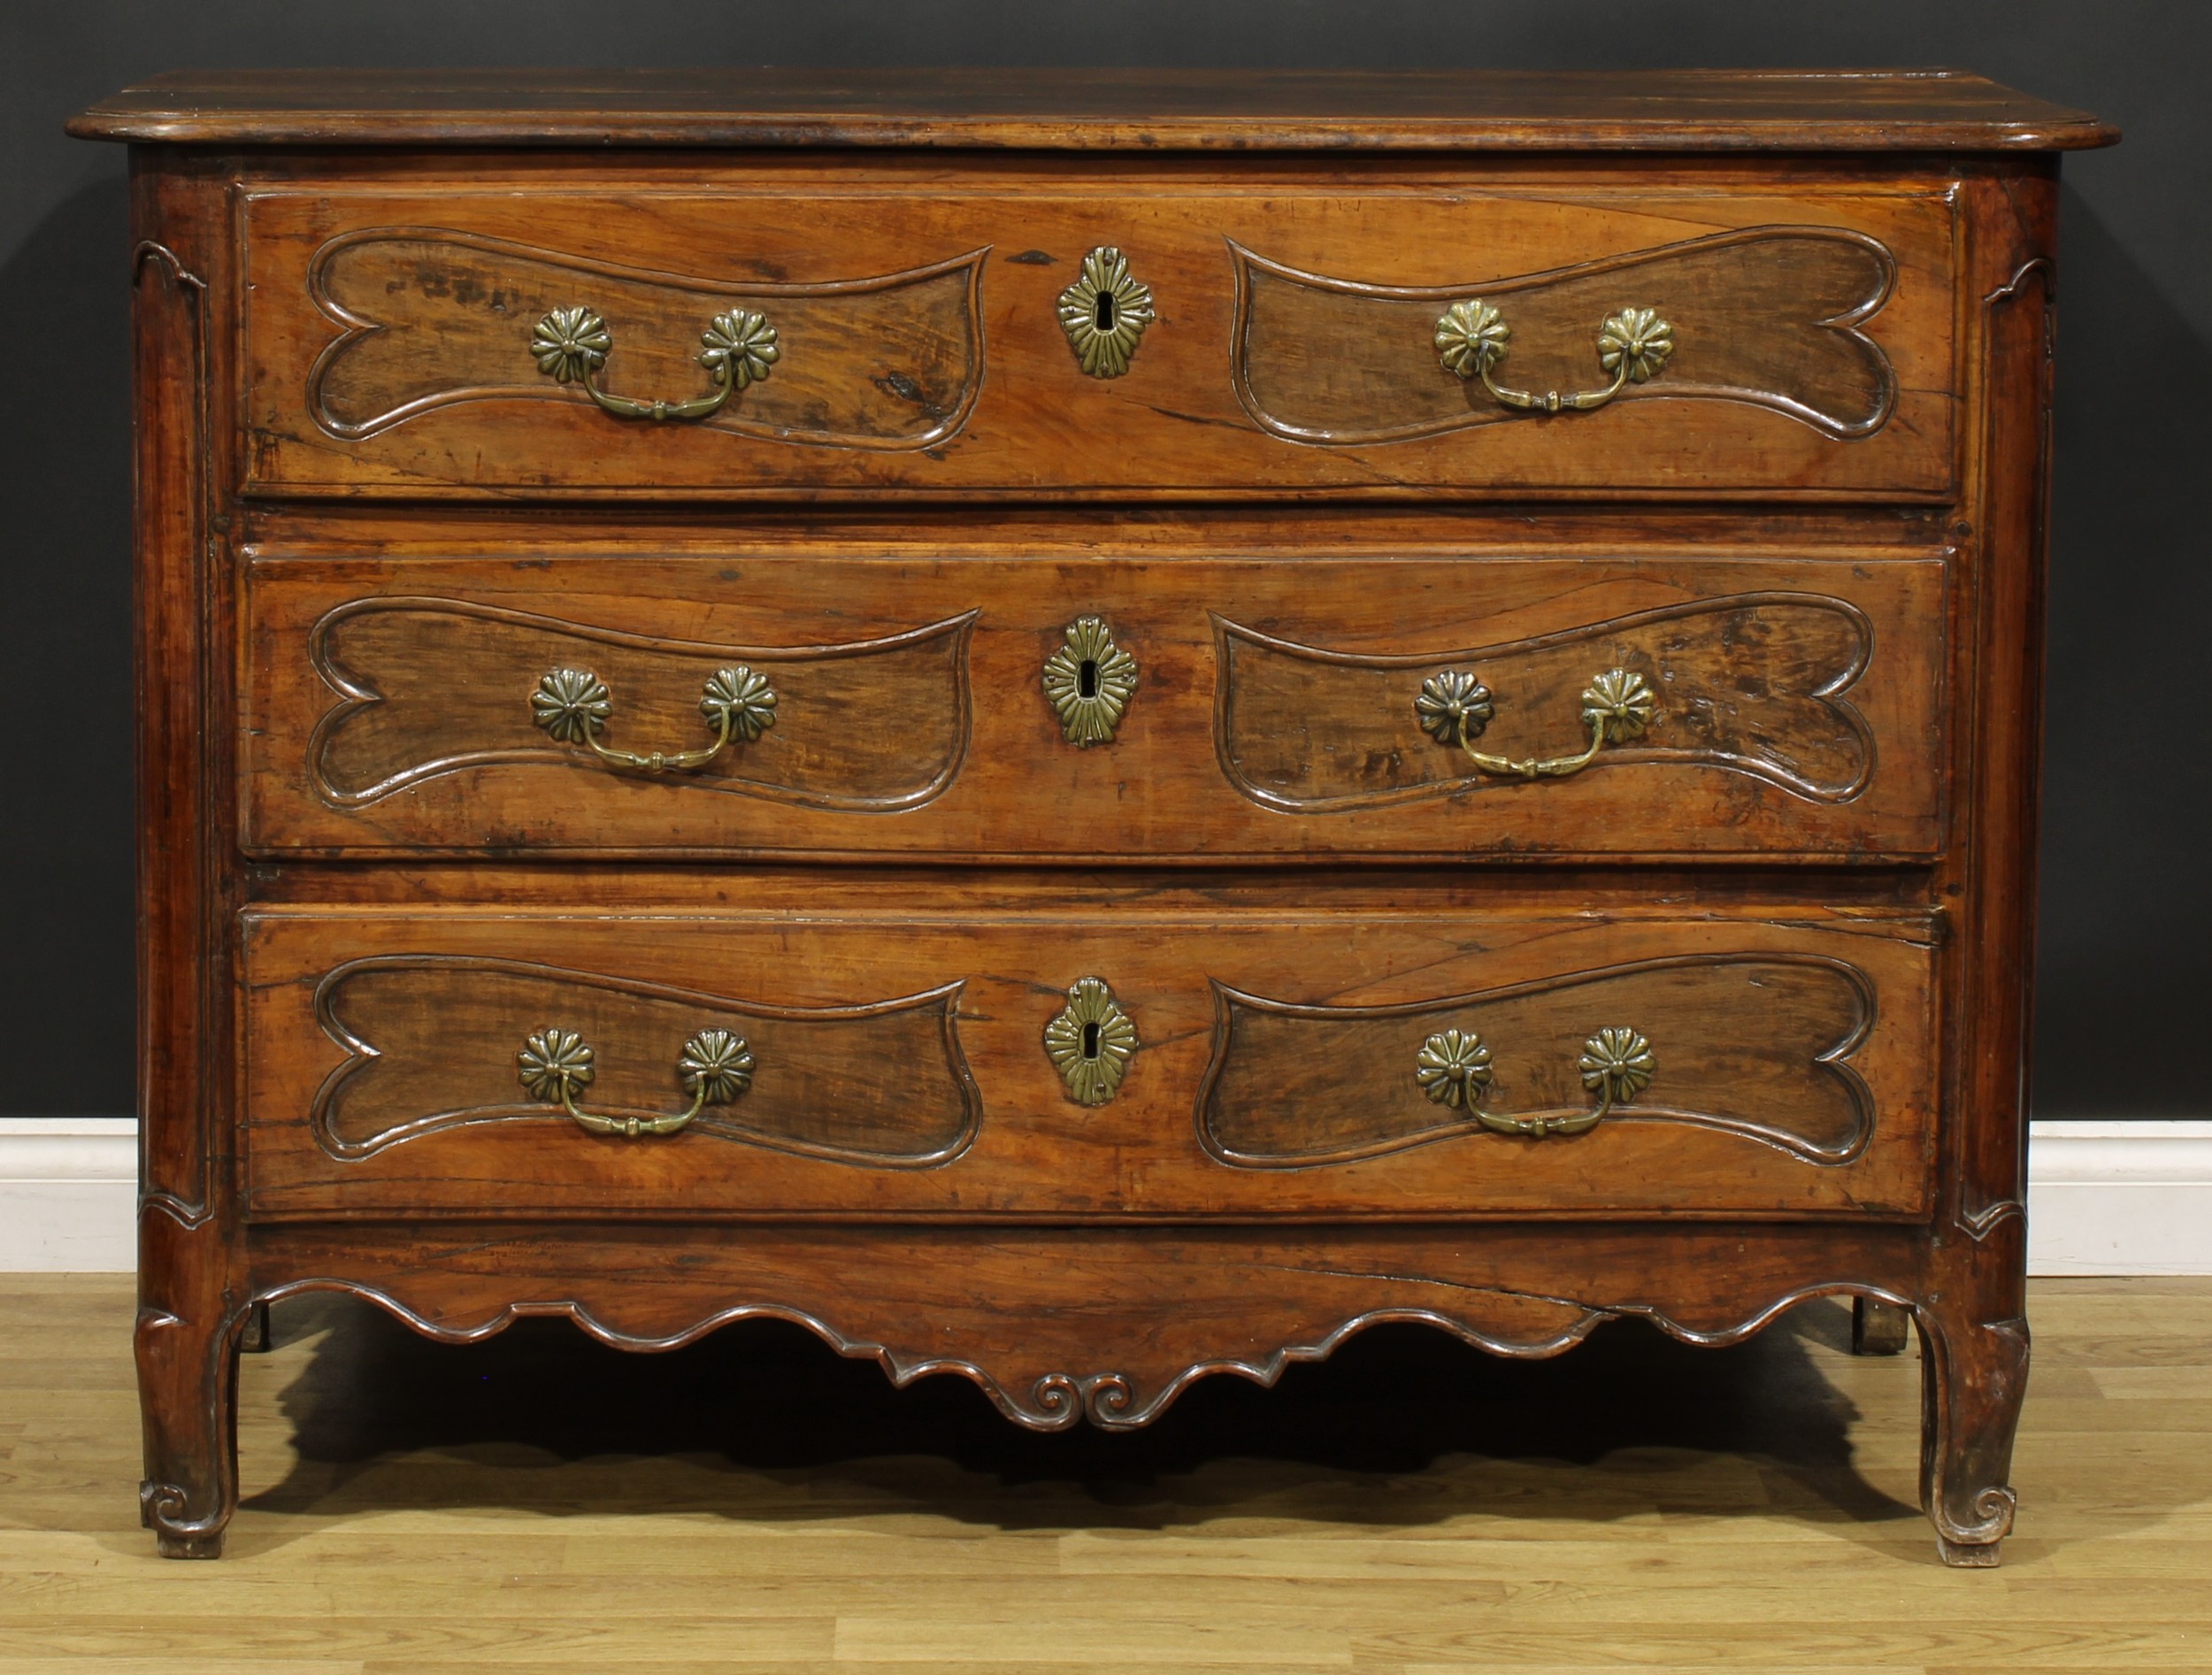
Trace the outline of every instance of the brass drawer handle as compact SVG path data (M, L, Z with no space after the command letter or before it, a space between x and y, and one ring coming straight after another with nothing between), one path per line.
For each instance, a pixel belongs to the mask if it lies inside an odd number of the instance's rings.
M1508 357L1511 331L1498 309L1479 298L1454 303L1436 323L1434 342L1441 365L1462 379L1478 378L1500 403L1518 411L1550 413L1591 411L1609 403L1629 382L1644 383L1660 372L1673 351L1672 327L1652 309L1626 308L1605 319L1595 342L1601 369L1611 374L1611 383L1604 388L1563 395L1555 390L1540 394L1500 387L1492 370Z
M1085 976L1067 990L1067 1004L1047 1026L1044 1039L1047 1054L1065 1085L1069 1096L1079 1104L1094 1107L1105 1103L1117 1092L1139 1043L1135 1023L1115 1000L1109 986L1101 979Z
M610 765L652 772L683 771L706 765L733 741L751 743L776 721L777 695L765 678L746 665L734 664L718 670L706 680L699 708L716 736L711 745L673 753L640 754L603 746L596 735L611 717L612 701L607 686L591 670L563 667L546 672L531 697L534 722L557 741L583 744Z
M599 388L595 379L612 350L611 332L600 314L587 306L557 308L539 319L529 346L541 373L562 384L579 383L601 408L618 418L697 421L718 411L733 393L765 378L780 356L777 330L764 315L739 308L717 315L702 336L703 351L696 358L710 371L715 388L710 394L680 402L640 399L609 394Z
M1494 715L1491 692L1471 671L1446 670L1425 680L1414 704L1421 727L1441 742L1458 744L1480 772L1525 780L1571 775L1592 765L1605 744L1627 742L1641 736L1655 718L1657 699L1647 681L1640 673L1616 668L1597 675L1581 695L1581 718L1591 736L1587 748L1573 757L1515 759L1478 751L1472 744Z
M1417 1055L1416 1080L1431 1102L1453 1110L1464 1110L1483 1127L1494 1133L1537 1138L1579 1133L1595 1126L1617 1107L1632 1101L1647 1087L1656 1069L1655 1056L1646 1037L1626 1027L1606 1027L1586 1040L1578 1065L1585 1089L1599 1096L1594 1109L1567 1117L1515 1118L1481 1110L1479 1101L1493 1081L1492 1053L1478 1033L1450 1029L1429 1035Z
M755 1062L745 1038L718 1028L702 1031L687 1040L677 1066L680 1085L693 1096L687 1110L650 1118L603 1116L579 1109L572 1100L595 1079L594 1050L578 1033L549 1026L529 1035L518 1055L518 1078L533 1098L558 1105L580 1126L592 1133L632 1138L672 1134L687 1126L706 1105L729 1103L749 1090Z

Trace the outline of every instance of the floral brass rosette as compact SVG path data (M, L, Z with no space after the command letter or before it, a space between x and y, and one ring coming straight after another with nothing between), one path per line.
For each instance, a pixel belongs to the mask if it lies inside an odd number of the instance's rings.
M726 1030L711 1028L695 1034L686 1043L679 1063L679 1077L684 1090L695 1095L702 1105L731 1103L749 1088L756 1063L746 1039Z
M1494 714L1492 692L1470 671L1446 670L1426 678L1414 703L1421 728L1440 742L1453 744L1481 734Z
M546 672L531 698L534 723L557 742L584 743L611 718L611 695L603 682L592 671L564 667Z
M1472 1109L1493 1080L1492 1053L1478 1033L1452 1028L1429 1035L1417 1053L1416 1079L1424 1094L1432 1102L1451 1110Z
M1607 1106L1632 1100L1648 1086L1656 1069L1655 1057L1647 1039L1634 1029L1621 1027L1602 1028L1586 1041L1578 1066L1586 1089L1599 1095Z
M702 337L703 349L697 359L719 379L726 379L733 388L740 391L765 378L780 355L776 329L763 314L738 308L717 316Z
M777 697L766 678L744 665L724 667L708 679L699 706L710 726L740 741L751 743L776 722Z

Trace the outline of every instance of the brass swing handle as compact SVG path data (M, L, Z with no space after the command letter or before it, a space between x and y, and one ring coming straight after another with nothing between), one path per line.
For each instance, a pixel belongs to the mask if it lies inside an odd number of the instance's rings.
M614 765L652 772L686 771L707 765L733 741L751 743L775 722L778 697L765 678L744 665L733 665L718 670L705 683L699 708L715 735L712 744L685 751L641 754L608 747L596 735L611 717L612 701L607 686L590 669L555 668L543 674L531 698L534 722L557 741L586 745L599 759Z
M1435 327L1434 342L1441 365L1462 379L1478 378L1500 403L1518 411L1552 413L1591 411L1609 403L1629 382L1644 383L1660 372L1673 351L1672 327L1653 309L1626 308L1605 319L1595 340L1600 365L1612 379L1605 388L1565 394L1554 390L1540 394L1500 387L1492 370L1507 357L1512 332L1498 309L1478 297L1452 303Z
M718 1028L702 1031L687 1040L677 1064L680 1085L693 1096L687 1110L650 1118L603 1116L579 1109L573 1100L595 1079L594 1049L575 1032L549 1026L530 1034L517 1056L518 1080L533 1098L558 1105L580 1126L592 1133L632 1138L672 1134L687 1126L706 1105L730 1103L749 1088L755 1062L745 1038Z
M717 315L702 336L703 350L696 359L709 370L715 388L707 395L680 402L641 399L610 394L599 388L595 379L612 350L611 333L601 314L586 306L555 308L538 321L529 345L539 371L560 384L579 383L601 408L616 417L659 420L698 420L717 412L733 393L765 378L780 356L777 330L764 315L740 308Z
M1585 1089L1599 1097L1594 1109L1565 1117L1517 1118L1482 1111L1479 1103L1493 1080L1491 1051L1477 1033L1449 1029L1429 1035L1417 1055L1416 1080L1428 1099L1450 1110L1463 1110L1490 1132L1535 1138L1579 1133L1595 1126L1617 1107L1632 1100L1647 1087L1656 1069L1655 1057L1646 1037L1632 1028L1607 1026L1586 1040L1578 1065Z
M1599 673L1581 694L1581 718L1590 735L1587 748L1576 755L1554 758L1514 759L1478 751L1471 741L1485 730L1494 714L1493 694L1471 671L1446 670L1426 679L1414 704L1421 727L1441 742L1458 744L1480 772L1525 780L1571 775L1592 765L1606 743L1620 744L1641 736L1656 714L1656 696L1642 674L1617 668Z

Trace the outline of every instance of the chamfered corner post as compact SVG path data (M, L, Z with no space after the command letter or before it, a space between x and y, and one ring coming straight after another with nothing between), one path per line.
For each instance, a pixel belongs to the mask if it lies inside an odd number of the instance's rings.
M229 166L224 160L140 146L131 156L133 350L135 473L134 612L138 765L139 1301L134 1342L145 1442L140 1511L165 1557L218 1557L237 1498L234 1401L239 1341L250 1302L236 1251L234 1143L228 1107L233 884L220 880L229 846L226 730L210 718L229 711L217 616L223 598L213 436L220 396L219 365L229 351L215 299L227 293Z

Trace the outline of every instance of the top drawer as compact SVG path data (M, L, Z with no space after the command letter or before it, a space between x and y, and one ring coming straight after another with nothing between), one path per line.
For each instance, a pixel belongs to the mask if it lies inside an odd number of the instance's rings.
M1729 493L1882 499L1940 498L1953 481L1953 211L1945 184L1640 183L1630 173L1447 178L1351 168L1333 180L1206 176L1164 164L1156 174L699 165L635 177L548 170L269 186L244 196L246 488L270 495L718 496L872 490L1033 495ZM1603 405L1529 412L1508 401L1612 391Z

